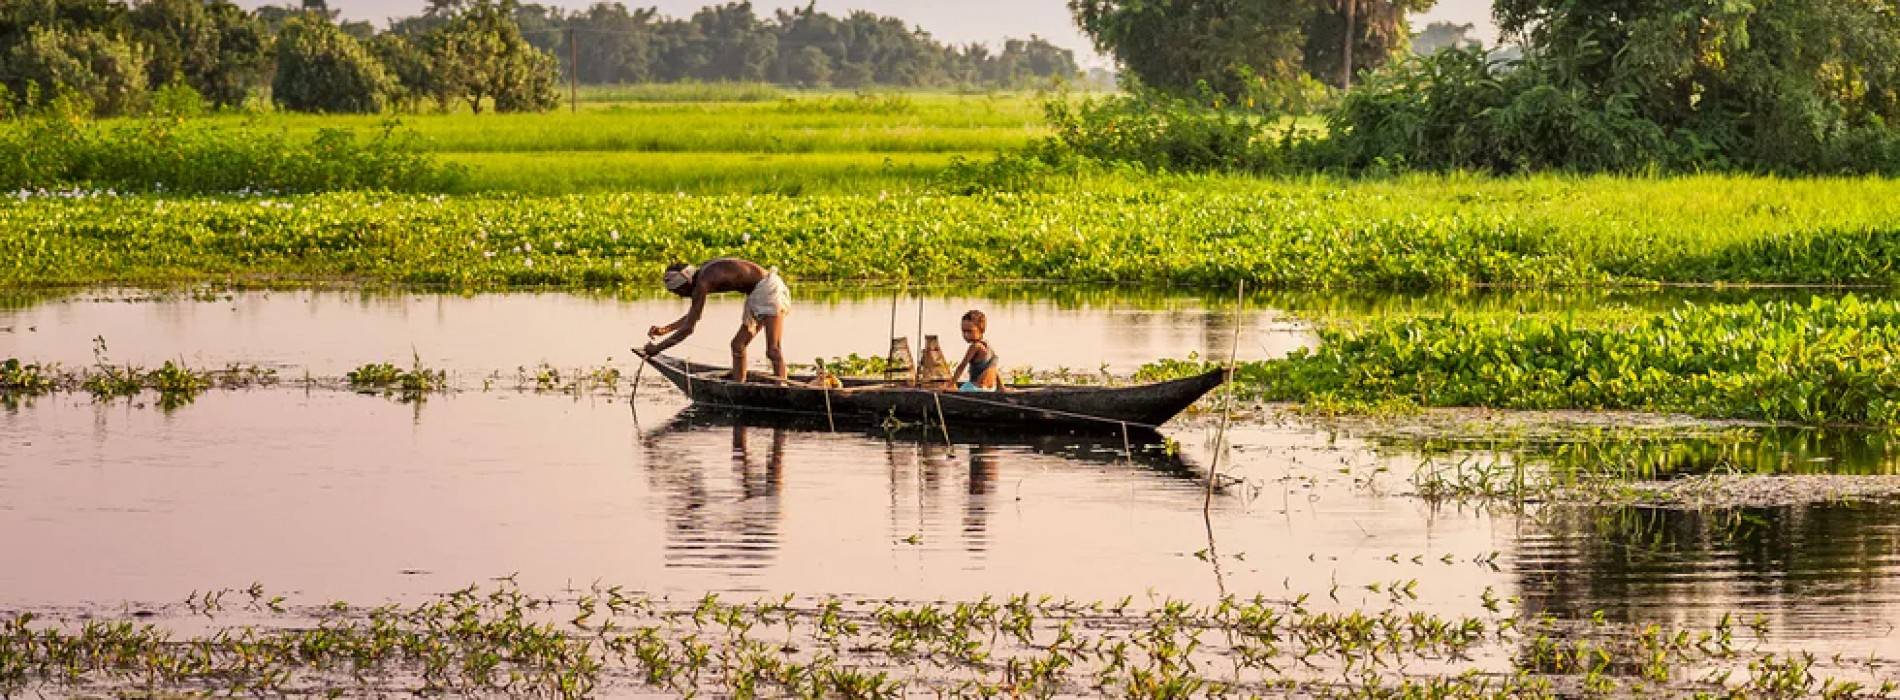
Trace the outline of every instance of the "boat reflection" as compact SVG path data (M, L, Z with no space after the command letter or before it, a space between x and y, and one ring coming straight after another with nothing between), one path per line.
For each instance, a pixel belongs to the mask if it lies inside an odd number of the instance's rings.
M665 516L664 560L669 567L723 569L740 576L774 565L781 549L797 540L820 536L852 536L874 544L916 545L928 531L931 549L955 548L979 561L990 546L990 516L997 507L999 482L1014 469L1026 475L1070 462L1130 469L1167 478L1200 479L1200 474L1158 432L1136 431L1123 435L1031 433L990 428L947 432L937 425L830 425L823 416L728 411L693 406L641 436L649 482ZM796 502L802 525L787 525L785 503ZM866 529L888 533L890 537L866 535ZM788 481L797 493L788 497ZM716 454L729 444L729 455Z

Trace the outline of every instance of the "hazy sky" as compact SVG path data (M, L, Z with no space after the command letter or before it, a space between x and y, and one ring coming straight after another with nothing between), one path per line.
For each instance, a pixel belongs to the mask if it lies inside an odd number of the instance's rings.
M994 46L1006 38L1025 38L1032 33L1077 52L1078 60L1088 67L1106 64L1074 25L1063 0L815 0L818 10L840 15L859 9L901 18L927 31L941 41L956 43L982 42ZM1489 18L1490 0L1439 0L1436 9L1413 19L1419 28L1432 20L1475 24L1488 46L1496 37ZM371 21L380 28L391 18L420 14L424 0L330 0L329 4L347 19ZM685 17L716 0L622 0L629 7L658 7L663 15ZM807 0L754 0L755 11L767 17L776 9L804 6ZM533 0L544 5L580 9L592 4L594 0ZM239 5L252 8L267 4L298 4L293 0L236 0Z

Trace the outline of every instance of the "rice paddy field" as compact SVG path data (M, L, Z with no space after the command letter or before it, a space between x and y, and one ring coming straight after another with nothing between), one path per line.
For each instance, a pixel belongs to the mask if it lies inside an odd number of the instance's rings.
M204 195L72 185L0 195L0 696L373 695L716 697L1868 698L1900 695L1900 317L1900 183L1876 178L1472 176L1264 179L1097 170L1028 178L1027 186L959 195L957 169L1044 136L1037 95L802 93L756 85L593 89L573 114L403 116L426 156L467 170L440 192L231 190ZM663 265L726 254L776 267L795 288L785 347L794 365L875 374L892 335L940 335L954 354L959 314L982 308L1009 381L1123 385L1234 364L1233 382L1151 436L1044 435L898 420L868 430L694 407L627 353L647 327L675 320L686 305L658 289ZM205 124L302 142L330 129L384 130L384 118L217 114ZM711 299L705 326L676 352L722 363L740 299Z
M400 126L418 135L423 148L444 162L468 167L470 175L459 191L550 195L617 192L762 193L869 193L923 189L952 158L980 159L1021 147L1045 133L1040 100L1034 94L820 93L772 91L707 92L684 89L635 96L610 89L590 88L577 112L564 108L549 114L423 113L401 117ZM212 118L218 127L280 133L291 139L305 138L321 129L344 128L367 134L387 126L387 116L233 115Z

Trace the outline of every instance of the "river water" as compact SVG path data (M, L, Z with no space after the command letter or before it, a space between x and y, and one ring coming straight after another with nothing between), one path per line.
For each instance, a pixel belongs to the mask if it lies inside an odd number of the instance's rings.
M648 372L634 397L626 379L617 392L534 392L493 380L533 366L635 370L624 348L684 310L681 301L524 294L462 296L285 291L162 295L110 291L0 305L0 357L77 366L109 362L267 365L287 379L336 376L370 361L448 369L458 390L414 403L297 384L207 393L179 409L160 409L150 398L99 402L84 394L48 395L0 408L0 611L178 601L195 591L259 584L314 600L405 600L509 576L530 590L602 582L666 594L830 594L924 600L1029 592L1086 600L1299 596L1346 608L1388 604L1399 587L1413 608L1474 615L1489 598L1517 599L1528 612L1690 624L1763 614L1783 642L1853 655L1900 650L1900 505L1820 502L1781 507L1572 509L1431 504L1410 492L1420 453L1299 419L1244 414L1217 451L1214 417L1190 413L1165 427L1166 444L964 430L843 431L699 412ZM941 290L895 303L898 332L915 336L919 311L953 356L963 348L954 323L964 309L983 308L1005 367L1126 374L1159 357L1275 357L1317 341L1295 315L1250 301L1235 335L1232 301L1199 297L1009 289L966 295ZM788 317L787 353L794 359L883 352L895 305L888 289L815 292ZM1842 473L1893 473L1889 449L1828 450L1825 442L1779 435ZM714 302L686 353L718 363L739 311L736 302ZM1205 476L1218 457L1222 479L1210 499Z

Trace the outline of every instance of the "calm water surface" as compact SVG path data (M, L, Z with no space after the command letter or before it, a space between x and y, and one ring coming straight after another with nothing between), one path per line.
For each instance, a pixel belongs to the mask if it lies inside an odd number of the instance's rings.
M1303 424L1243 419L1230 432L1220 468L1229 476L1204 521L1205 473L1216 456L1212 419L1189 415L1163 431L1178 448L1097 438L1013 436L964 431L841 432L695 411L649 375L637 398L467 390L413 404L335 391L282 388L209 393L177 410L57 394L0 411L0 609L180 600L195 590L260 583L317 600L405 600L513 574L525 587L547 589L598 581L661 592L842 594L920 600L1030 591L1083 599L1300 595L1345 608L1388 604L1371 586L1416 580L1417 609L1476 615L1486 588L1535 612L1708 624L1727 612L1768 615L1784 641L1851 654L1900 651L1900 504L1821 504L1763 509L1503 509L1430 505L1406 493L1418 456ZM596 367L682 304L541 295L384 297L304 291L140 302L100 296L0 310L0 357L87 364L101 335L114 362L267 363L291 374L335 375L364 362L406 360L413 345L426 364L476 375L539 363ZM1217 353L1232 339L1231 312L1190 298L1076 303L1026 299L928 298L925 322L951 325L962 308L984 307L1006 364L1127 371L1152 358ZM882 351L890 300L839 298L800 306L789 342L795 357ZM1266 308L1243 316L1242 356L1269 357L1312 342L1303 324ZM1823 454L1849 473L1893 471L1888 449ZM718 349L737 305L715 306L701 339Z
M93 363L96 339L103 338L111 362L149 365L180 359L192 366L221 366L236 361L335 377L365 363L394 362L406 366L417 356L428 367L475 375L546 363L559 367L633 366L628 347L644 343L646 328L678 320L688 309L684 300L654 298L631 300L563 294L409 295L381 293L304 291L160 296L106 293L0 311L0 356L77 365ZM946 354L957 358L964 348L957 321L966 310L981 309L989 318L989 337L1006 367L1128 373L1146 361L1195 354L1224 357L1235 343L1232 301L1211 308L1196 297L1146 298L1134 303L1100 295L1065 301L902 295L896 302L896 334L908 337L913 353L921 349L917 331L938 336ZM788 317L784 347L790 362L889 352L894 296L833 289L803 295ZM1243 360L1276 357L1315 341L1305 325L1267 307L1242 313L1243 333L1236 350ZM742 306L736 294L709 299L701 326L673 354L725 365ZM763 341L755 341L750 364L764 368Z

